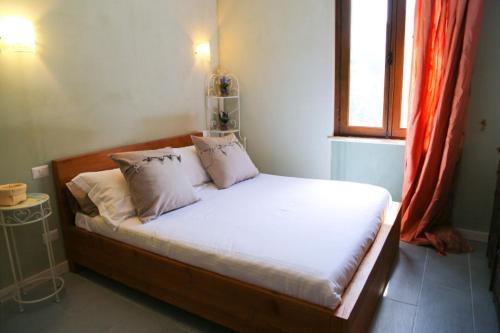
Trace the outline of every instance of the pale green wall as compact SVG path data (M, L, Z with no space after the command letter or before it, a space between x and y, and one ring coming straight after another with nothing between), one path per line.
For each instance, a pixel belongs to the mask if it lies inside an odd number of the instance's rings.
M0 53L0 183L19 181L27 182L31 190L53 193L52 178L31 181L30 168L60 157L98 149L182 133L203 127L203 81L209 67L217 64L216 0L112 1L108 0L66 1L61 0L31 1L0 2L0 15L18 15L32 19L37 28L38 48L36 54ZM317 0L314 6L303 0L218 0L222 66L240 76L242 89L242 124L251 154L262 171L297 176L354 180L386 186L397 201L402 178L403 148L399 146L381 146L353 143L331 143L325 138L332 132L333 49L333 1ZM454 215L457 226L486 231L490 214L497 157L493 149L499 145L499 46L496 36L500 10L495 0L487 0L484 24L475 72L470 121L458 183L459 193ZM30 227L19 232L20 243L28 244L22 250L27 275L43 270L46 264L38 227ZM192 43L199 39L210 39L212 48L212 64L203 63L193 58ZM0 288L10 283L5 256L0 256ZM62 245L59 240L56 244L57 261L64 259ZM489 121L486 131L480 132L478 123L483 117ZM56 216L50 220L53 227L59 226ZM0 254L6 251L0 239Z
M298 0L218 0L220 61L222 67L238 76L241 82L242 100L242 133L248 137L248 150L257 165L263 172L294 176L322 178L330 178L330 145L326 137L332 133L333 85L333 0L316 0L312 6L310 1Z
M499 39L500 25L500 0L486 0L483 24L478 47L470 106L469 119L462 158L458 170L458 177L453 216L455 225L462 228L488 232L491 220L494 194L496 184L496 172L500 155L496 150L500 145L500 43ZM486 129L482 132L480 122L484 119L487 123Z
M222 66L240 76L242 89L242 124L252 156L263 171L288 175L326 178L331 173L331 178L376 184L388 188L395 200L400 200L403 175L404 146L397 146L338 142L328 143L326 136L331 134L332 112L334 1L322 0L315 1L312 7L310 2L298 0L219 0L219 19L220 59ZM498 32L500 17L499 1L487 0L482 34L475 69L469 123L462 162L459 168L454 222L458 227L486 231L490 219L496 166L498 158L494 148L500 145L499 80L500 76ZM479 121L484 118L488 120L488 126L484 133L480 131Z
M332 179L372 184L386 188L391 194L394 201L401 202L402 189L404 153L405 149L404 145L388 144L356 143L352 142L332 142L332 152L331 171Z
M204 77L217 62L216 0L159 0L137 1L87 0L83 1L55 0L39 1L11 0L0 2L0 15L18 15L32 20L36 28L38 48L35 54L0 52L0 183L27 182L31 192L49 192L55 207L52 179L31 180L31 167L47 163L53 159L109 147L179 134L203 128L204 110ZM18 230L18 235L26 276L42 270L47 266L38 226ZM193 58L193 43L200 40L210 40L212 48L212 62ZM0 239L0 288L12 282L5 254L3 235ZM57 262L63 260L64 256L61 240L55 244ZM57 216L50 221L53 228L59 225Z

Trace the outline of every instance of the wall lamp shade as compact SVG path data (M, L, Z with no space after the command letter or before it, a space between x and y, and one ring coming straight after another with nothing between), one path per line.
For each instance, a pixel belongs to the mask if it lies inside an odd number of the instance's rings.
M206 58L210 58L210 43L208 42L202 42L197 44L196 44L194 48L194 52L196 56Z
M34 30L33 25L29 20L23 18L7 16L8 17L0 17L0 50L9 50L17 52L34 52L36 47Z

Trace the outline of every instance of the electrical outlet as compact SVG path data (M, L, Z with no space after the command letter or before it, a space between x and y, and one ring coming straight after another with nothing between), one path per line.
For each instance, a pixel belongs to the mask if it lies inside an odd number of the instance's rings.
M32 173L33 179L37 179L44 178L49 176L49 166L47 165L43 165L41 166L33 167L32 169Z
M47 244L48 241L53 242L59 238L59 234L58 229L53 229L47 233L43 233L42 236L42 240L44 244Z

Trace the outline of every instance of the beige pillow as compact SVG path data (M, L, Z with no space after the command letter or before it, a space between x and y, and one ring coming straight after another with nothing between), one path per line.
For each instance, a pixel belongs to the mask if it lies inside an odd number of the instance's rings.
M78 186L83 191L87 193L89 198L98 209L99 215L103 217L104 221L110 225L115 229L128 218L137 215L134 207L127 182L124 177L119 168L116 169L82 173L72 179L72 182Z
M166 148L156 150L133 152L119 153L111 155L112 159L117 162L128 184L132 200L136 209L138 216L142 222L147 222L167 212L193 203L199 200L189 180L182 170L180 163L182 158L170 148Z
M198 186L211 181L210 177L204 168L202 164L199 156L194 146L186 146L188 147L174 148L175 153L181 155L181 165L183 170L187 176L193 186Z
M234 134L221 137L199 137L193 136L191 137L201 159L203 165L211 177L216 186L220 189L229 187L234 184L257 176L259 172L251 160L246 151Z
M88 193L84 191L77 185L71 181L65 184L74 199L75 199L78 205L78 210L85 214L93 217L99 215L99 211L96 205L90 200Z

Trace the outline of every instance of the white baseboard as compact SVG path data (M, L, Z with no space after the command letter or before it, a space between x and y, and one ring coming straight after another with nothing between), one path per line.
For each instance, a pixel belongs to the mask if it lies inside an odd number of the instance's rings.
M457 229L464 238L468 240L483 242L485 243L488 242L489 233L477 231L466 229L457 228Z
M33 283L33 281L42 278L50 278L50 269L46 269L46 270L29 277L24 280L25 285L31 284L28 289L30 289L41 283L41 281L37 281ZM15 285L13 284L0 289L0 302L4 301L11 298L14 294L15 290ZM68 272L69 270L68 261L64 261L56 265L56 275L60 275Z

